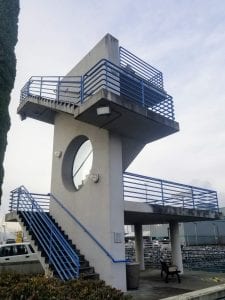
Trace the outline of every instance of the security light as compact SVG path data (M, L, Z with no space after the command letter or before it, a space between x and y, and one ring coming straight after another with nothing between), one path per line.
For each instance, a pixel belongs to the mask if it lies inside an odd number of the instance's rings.
M100 115L98 116L103 115L107 115L111 113L110 107L108 106L103 106L105 107L101 106L103 107L98 107L97 110L97 115Z

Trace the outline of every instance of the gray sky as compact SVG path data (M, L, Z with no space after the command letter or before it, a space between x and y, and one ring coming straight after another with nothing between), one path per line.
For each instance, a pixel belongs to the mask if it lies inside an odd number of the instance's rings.
M129 168L129 171L150 176L218 190L221 205L225 205L224 183L225 167L225 96L224 92L225 80L225 1L221 0L115 0L111 1L101 0L21 0L21 9L19 19L19 40L16 48L17 60L17 76L11 100L10 109L12 126L8 136L8 145L4 163L5 169L5 176L3 188L3 202L1 213L7 210L10 190L24 184L31 192L50 192L51 159L53 136L53 126L30 119L22 121L16 113L20 90L31 75L64 75L108 32L118 38L121 45L163 72L165 89L174 99L176 120L180 123L180 132L146 146Z

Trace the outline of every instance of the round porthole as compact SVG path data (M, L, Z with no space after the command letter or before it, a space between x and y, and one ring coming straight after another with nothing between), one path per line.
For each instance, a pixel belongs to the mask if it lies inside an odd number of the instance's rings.
M69 190L79 190L85 183L91 171L93 160L93 148L90 140L85 136L79 136L72 140L68 147L66 151L63 159L62 172L62 176L64 184Z
M90 140L86 140L80 147L77 152L74 159L73 166L73 181L74 185L77 190L82 186L90 173L92 167L93 157L93 149Z

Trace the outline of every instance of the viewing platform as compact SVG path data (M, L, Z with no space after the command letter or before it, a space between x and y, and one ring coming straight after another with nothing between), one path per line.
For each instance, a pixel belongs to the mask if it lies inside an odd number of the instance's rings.
M206 189L183 184L140 175L126 172L123 175L123 190L125 205L124 211L125 221L124 219L125 225L136 224L161 224L168 223L172 220L180 222L187 222L211 220L220 218L220 215L218 203L217 192L213 190ZM50 194L40 194L30 193L31 196L45 212L49 212ZM18 204L17 201L17 193L12 193L13 197L11 197L10 211L15 211Z
M163 76L161 72L121 47L119 49L119 65L116 64L106 59L101 59L95 64L85 73L78 76L34 76L30 78L21 90L21 96L18 111L22 119L29 117L52 124L54 124L54 118L57 111L68 113L73 115L75 119L100 127L129 138L133 138L139 140L144 143L148 143L176 132L179 130L179 125L175 120L173 101L172 97L163 89Z

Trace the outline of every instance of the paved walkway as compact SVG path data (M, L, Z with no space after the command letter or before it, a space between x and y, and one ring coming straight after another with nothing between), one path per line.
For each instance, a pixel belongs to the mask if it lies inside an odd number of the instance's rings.
M169 283L165 283L160 276L160 270L150 269L144 270L146 271L141 271L140 275L139 290L131 290L126 293L132 295L134 300L156 300L189 292L225 283L225 273L216 273L197 271L191 271L185 270L185 273L181 277L181 281L180 285L177 281L176 275L174 278L169 277Z

